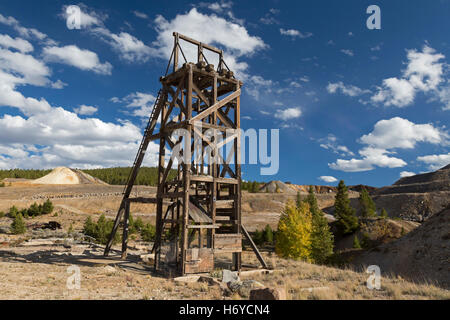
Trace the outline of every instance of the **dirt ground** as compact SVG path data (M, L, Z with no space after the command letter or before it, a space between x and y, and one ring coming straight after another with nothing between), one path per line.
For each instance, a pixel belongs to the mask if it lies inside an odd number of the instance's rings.
M126 261L122 261L115 250L108 259L103 257L103 247L71 239L66 233L71 226L76 231L80 231L87 217L91 216L95 219L101 214L114 218L121 199L123 186L84 185L60 186L31 186L0 187L0 211L6 212L13 204L20 209L30 206L33 202L43 203L48 197L54 203L55 209L52 214L26 219L29 230L25 235L17 236L0 231L0 299L245 299L249 297L227 292L217 282L186 282L169 279L153 272L152 262L146 259L152 243L141 243L130 239L130 251ZM271 274L242 276L256 281L263 286L284 289L287 299L450 299L450 292L429 284L414 284L397 277L383 276L381 290L369 290L366 285L367 273L332 268L305 263L280 259L270 252L262 252L268 263L277 271ZM268 224L275 228L285 202L290 199L294 200L296 195L278 194L251 194L243 192L243 221L249 230L259 229ZM133 205L131 209L133 216L142 218L144 222L154 221L154 205ZM59 222L63 230L45 232L45 236L30 230L32 225L52 220ZM76 271L79 267L81 281L79 289L67 287L68 280ZM253 252L244 251L242 263L257 266L258 262ZM137 196L151 196L157 190L152 187L137 187L134 191ZM333 194L318 195L319 205L323 207L329 206L335 198ZM4 216L0 221L0 229L7 230L12 220ZM218 268L228 261L224 258Z

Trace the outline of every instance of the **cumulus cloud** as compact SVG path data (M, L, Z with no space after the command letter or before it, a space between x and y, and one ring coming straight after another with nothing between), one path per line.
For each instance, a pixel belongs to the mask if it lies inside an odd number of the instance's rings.
M293 108L289 108L282 110L278 110L276 114L275 113L275 117L284 121L290 120L293 119L298 118L301 116L302 112L300 108L299 107L295 107Z
M43 49L43 54L46 61L66 64L87 71L92 71L96 73L101 74L110 75L112 72L112 66L109 62L101 63L96 53L88 50L81 49L74 45L69 45L62 47L47 47Z
M401 159L387 155L391 153L384 149L380 149L376 148L366 147L359 151L359 154L363 157L360 159L355 159L355 158L348 160L341 159L337 159L335 163L329 164L329 167L333 169L348 172L357 172L373 170L375 166L382 167L393 168L402 167L408 164Z
M91 115L95 114L98 110L98 108L96 107L84 105L79 106L81 107L75 108L74 109L74 110L77 114L82 115Z
M400 177L402 178L404 177L408 177L416 175L416 173L407 171L401 171L400 173Z
M414 148L417 142L427 142L433 144L447 144L448 134L435 127L431 124L415 124L409 120L398 117L395 117L388 120L381 120L376 123L372 132L366 135L364 135L359 139L362 143L380 148L389 149L397 148L408 149Z
M121 32L117 34L112 32L106 27L104 23L108 16L104 14L95 11L84 5L79 5L82 13L81 20L82 28L88 33L97 37L108 44L118 53L120 58L128 62L133 62L142 63L148 61L152 55L156 55L154 50L136 37L126 32ZM61 16L64 19L68 18L66 10L67 6L63 6Z
M210 15L200 13L196 8L192 8L188 13L178 15L170 21L159 14L155 20L155 27L158 35L154 45L160 57L169 58L173 47L173 31L180 31L185 35L205 43L215 45L224 48L226 62L230 68L238 74L242 78L246 78L245 70L248 68L248 65L239 61L239 57L249 56L262 49L268 47L261 38L249 34L246 28L236 23L227 20L214 14ZM192 46L184 45L183 48L188 61L196 61L197 52ZM217 65L217 58L206 55L209 62ZM211 27L205 28L206 25Z
M414 49L407 51L407 68L403 70L400 78L394 77L384 79L381 86L377 88L377 92L371 97L371 101L375 103L380 103L386 106L404 107L410 105L414 102L417 93L422 92L432 92L433 96L438 97L441 101L445 103L445 91L441 91L440 86L444 80L444 67L445 63L440 61L446 57L442 54L438 53L434 49L425 44L421 52Z
M123 98L114 97L110 100L114 103L125 103L127 108L133 108L132 115L139 117L148 118L152 111L156 97L151 94L139 92L135 92L128 95Z
M349 172L356 172L373 170L376 166L380 167L393 168L402 167L408 164L405 161L391 155L395 153L392 149L411 149L415 147L418 142L424 142L436 145L448 145L448 134L430 124L415 124L405 119L396 117L388 120L381 120L376 123L372 132L359 138L359 142L366 145L359 153L361 157L360 159L353 158L349 160L341 159L337 159L335 163L330 163L329 167L333 169Z
M1 35L0 33L0 46L5 48L7 49L11 48L16 49L23 53L27 53L33 51L34 49L31 43L26 40L17 37L13 38L8 35Z
M427 165L429 170L437 170L449 164L450 164L450 153L445 154L431 155L421 156L417 157L417 160L426 164Z
M12 16L6 17L0 14L0 23L11 27L22 37L28 39L37 40L48 45L54 45L57 43L51 39L45 34L34 28L30 28L24 27L20 24L21 23Z
M337 182L338 181L335 177L331 176L320 176L318 179L323 181L329 183Z
M297 38L296 37L303 39L308 38L313 36L314 35L310 32L303 33L298 30L294 29L286 29L280 28L279 30L281 35L289 36L293 38Z

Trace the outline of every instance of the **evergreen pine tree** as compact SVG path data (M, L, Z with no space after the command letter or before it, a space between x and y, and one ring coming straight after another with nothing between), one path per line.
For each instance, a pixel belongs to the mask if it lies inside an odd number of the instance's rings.
M388 214L386 210L384 209L386 208L382 208L380 215L382 218L388 218Z
M335 215L337 219L336 223L340 231L344 234L349 234L354 232L358 228L359 224L358 219L355 214L355 210L350 206L350 201L348 197L348 189L342 179L339 183L337 193L335 199L335 206L334 204L335 211Z
M362 209L361 216L364 217L372 217L376 216L376 206L374 202L365 188L362 188L362 190L360 194L359 201L361 205Z
M362 248L361 247L361 244L360 243L357 235L356 234L353 240L353 248L358 249Z
M25 223L21 214L17 214L14 219L10 227L13 234L22 234L26 232L26 227Z
M269 224L267 224L264 230L264 241L268 243L273 243L273 231Z
M311 258L317 263L322 263L326 262L327 258L333 254L334 241L334 237L329 228L328 222L323 213L319 208L315 194L312 186L310 186L308 195L305 201L309 206L312 219L311 249Z
M42 207L42 214L49 214L53 212L54 208L53 204L48 198L44 203Z

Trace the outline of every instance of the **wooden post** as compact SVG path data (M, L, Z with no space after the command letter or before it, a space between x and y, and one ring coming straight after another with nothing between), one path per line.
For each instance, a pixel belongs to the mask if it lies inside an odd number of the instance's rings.
M123 227L122 247L122 250L121 259L124 260L127 258L127 247L128 239L129 225L130 207L130 203L129 201L125 201L125 209Z
M175 32L174 33L174 59L173 72L175 72L178 70L179 52L178 43L179 45L179 34Z
M154 261L154 265L155 271L159 268L159 259L161 248L162 243L163 223L162 219L163 211L163 197L165 186L162 182L165 170L165 148L166 140L164 136L160 137L159 150L158 173L158 184L156 197L157 202L156 211L156 236L154 248L155 257ZM164 119L166 115L167 107L165 104L161 110L161 119ZM161 121L161 131L164 131L165 126L164 121Z
M240 130L240 95L236 99L236 103L234 111L234 119L236 128L238 131L238 135L234 142L235 166L235 170L236 178L238 181L237 185L235 186L236 190L235 195L235 216L237 220L236 232L240 234L242 233L241 226L242 221L241 220L241 164L240 166L241 158L241 138L239 130ZM241 252L237 252L239 253L234 253L234 266L236 271L240 271L241 267ZM240 89L239 83L236 87L236 91Z

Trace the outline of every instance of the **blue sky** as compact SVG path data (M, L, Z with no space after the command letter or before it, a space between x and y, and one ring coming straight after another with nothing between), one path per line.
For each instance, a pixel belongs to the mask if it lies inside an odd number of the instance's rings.
M343 179L349 184L389 185L402 176L434 170L450 163L449 133L450 105L449 59L450 1L309 1L207 2L175 1L162 5L158 1L85 1L81 3L61 1L1 1L0 6L0 168L51 168L60 165L83 168L121 166L131 165L140 142L142 129L149 114L170 54L173 30L225 49L227 62L244 82L241 109L243 128L280 129L280 165L276 176L260 176L260 165L243 165L243 179L265 181L274 179L302 184L336 184L336 180ZM78 5L83 12L81 30L68 30L65 11L67 5ZM381 30L368 30L366 7L375 3L381 8ZM157 144L152 144L145 165L153 165L156 160Z

